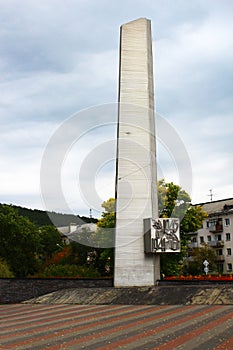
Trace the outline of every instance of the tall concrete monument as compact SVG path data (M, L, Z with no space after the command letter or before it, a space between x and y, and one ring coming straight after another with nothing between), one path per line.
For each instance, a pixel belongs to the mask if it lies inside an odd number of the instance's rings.
M144 241L144 219L158 217L157 191L156 158L155 127L154 102L153 70L151 25L150 20L143 18L121 25L120 48L119 98L118 121L117 156L116 187L116 221L115 244L115 263L114 286L143 286L154 285L156 280L160 278L160 259L159 254L145 254Z

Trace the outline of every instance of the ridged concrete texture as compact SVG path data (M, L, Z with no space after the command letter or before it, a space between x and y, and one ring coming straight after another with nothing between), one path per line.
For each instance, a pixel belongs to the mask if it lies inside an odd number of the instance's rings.
M80 288L61 290L38 297L25 302L26 303L60 304L86 304L95 305L100 304L104 305L111 304L140 305L175 305L182 304L186 305L195 304L212 305L210 304L233 305L233 286L220 285L222 286L166 286L144 287L118 288Z
M114 285L118 287L123 286L137 286L154 285L156 280L160 278L159 256L146 256L144 252L143 229L143 219L157 217L157 182L156 177L154 100L151 27L150 21L144 18L139 19L122 25L121 30L120 57L119 98L118 132L117 147L116 205L116 221L115 262Z

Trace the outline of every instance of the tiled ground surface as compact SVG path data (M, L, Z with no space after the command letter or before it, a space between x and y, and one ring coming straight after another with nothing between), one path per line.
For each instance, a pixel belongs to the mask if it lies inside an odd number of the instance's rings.
M221 305L169 305L163 306L145 305L73 305L13 304L15 305L0 305L0 349L30 349L34 350L45 349L53 350L58 349L106 349L136 349L140 350L151 349L167 350L182 349L192 350L190 349L206 350L210 349L221 350L233 350L233 306Z

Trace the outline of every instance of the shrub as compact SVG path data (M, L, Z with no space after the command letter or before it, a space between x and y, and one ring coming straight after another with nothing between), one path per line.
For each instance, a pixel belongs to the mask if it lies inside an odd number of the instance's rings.
M40 277L74 277L79 278L84 277L91 278L100 277L100 273L93 268L92 266L88 267L84 266L80 266L73 264L65 264L67 265L58 264L56 265L54 264L51 265L46 267L42 273L37 276Z
M2 259L0 259L0 278L10 278L14 277L14 276L9 267L7 263L7 262Z

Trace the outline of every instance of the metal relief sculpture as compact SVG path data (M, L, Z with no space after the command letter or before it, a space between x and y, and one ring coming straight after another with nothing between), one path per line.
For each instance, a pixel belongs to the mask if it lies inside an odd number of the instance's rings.
M155 231L155 238L152 238L153 242L153 246L154 252L176 252L180 251L180 244L179 223L179 219L174 218L168 219L160 219L162 218L155 220L152 219L152 227Z
M180 241L179 218L163 218L153 219L149 218L144 220L144 230L145 228L144 243L145 253L165 253L180 252Z

